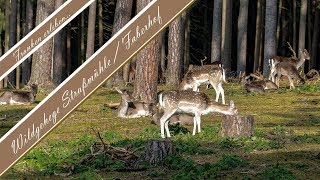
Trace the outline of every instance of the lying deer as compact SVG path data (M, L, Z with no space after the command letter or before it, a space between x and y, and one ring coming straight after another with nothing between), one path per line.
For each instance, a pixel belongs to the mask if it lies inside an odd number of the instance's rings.
M121 95L121 102L118 108L118 117L127 118L137 118L145 116L149 116L152 115L152 106L149 104L142 102L134 101L131 95L125 90L122 91L118 89L116 89Z
M222 67L215 65L205 65L203 66L193 66L192 69L188 70L180 85L180 90L194 89L192 90L195 91L199 91L199 86L202 84L208 84L208 83L215 89L216 95L216 102L218 102L221 93L222 103L223 104L225 104L224 90L222 86L222 82L225 81L225 75L224 70Z
M305 60L310 60L310 56L307 50L305 49L303 50L299 49L299 50L301 53L301 55L299 59L297 61L295 58L291 57L289 57L275 56L270 59L269 60L270 71L269 80L272 80L274 83L275 77L273 76L272 75L275 70L276 63L277 64L281 62L285 62L288 63L292 65L298 69L305 63Z
M233 101L230 101L230 106L221 104L214 101L208 97L205 93L192 91L171 90L169 91L164 91L159 94L159 106L164 112L163 116L160 118L161 136L162 138L166 138L165 137L164 129L165 131L166 129L167 137L171 137L168 126L169 122L169 118L173 115L177 113L183 113L190 114L194 116L193 121L194 126L193 129L193 136L196 132L196 125L198 128L198 132L201 132L200 126L201 122L200 116L206 114L216 112L228 115L237 115L237 110L234 105Z
M0 97L0 105L7 105L5 104L12 105L29 105L33 103L34 103L38 90L38 89L37 85L33 84L29 87L31 87L31 91L5 91Z
M168 121L169 121L170 124L175 124L179 123L181 125L192 125L193 123L193 119L194 117L188 114L175 114L171 116ZM155 124L160 125L160 119L163 115L164 113L162 112L158 112L153 115L153 121Z
M305 82L305 80L300 76L298 71L296 67L290 63L286 62L281 62L277 64L276 63L273 73L271 74L274 78L276 75L276 83L279 88L279 81L282 75L288 77L290 84L290 88L294 89L295 87L293 83L293 79L300 81L303 85Z
M268 80L263 77L257 76L253 74L252 74L249 76L246 76L244 71L244 73L240 73L240 82L243 86L246 91L249 92L264 93L264 90L271 89L277 89L278 87L275 83L270 80ZM249 77L252 76L261 80L251 82L251 83L248 81Z

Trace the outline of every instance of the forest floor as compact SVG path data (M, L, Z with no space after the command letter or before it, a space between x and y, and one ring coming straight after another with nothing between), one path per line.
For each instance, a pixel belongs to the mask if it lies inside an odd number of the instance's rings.
M129 171L124 162L104 155L96 156L85 162L81 161L90 153L90 148L94 142L100 142L95 133L100 132L101 136L108 145L133 151L138 156L143 153L146 142L153 139L160 139L160 127L151 123L151 118L147 117L135 119L125 119L119 118L104 104L120 101L120 94L100 88L34 148L19 161L7 172L0 179L32 179L36 177L43 179L137 179L237 179L320 179L320 85L306 85L298 87L294 90L284 88L268 91L264 94L245 93L237 83L224 84L226 103L233 99L240 115L254 115L255 136L251 138L238 138L234 139L222 138L219 133L221 114L210 114L202 117L202 132L193 136L189 133L185 133L186 128L179 126L172 128L174 135L171 139L177 153L173 156L168 157L163 165L159 166L144 165L140 170ZM7 131L31 110L35 106L0 106L0 136L4 135ZM206 90L204 88L200 89L205 92L211 97L216 97L213 89ZM37 97L38 103L45 95L41 95ZM187 130L192 131L192 126L186 126ZM168 87L159 87L160 90Z

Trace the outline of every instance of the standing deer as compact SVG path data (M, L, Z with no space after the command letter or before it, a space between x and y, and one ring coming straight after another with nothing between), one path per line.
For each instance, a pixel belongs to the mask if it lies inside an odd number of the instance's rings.
M177 113L183 113L190 114L194 116L193 120L194 124L193 131L194 136L196 132L196 125L198 128L198 132L201 132L200 126L201 122L201 116L206 114L216 112L228 115L237 115L237 110L234 105L234 101L230 101L230 106L221 104L214 101L208 97L205 93L192 91L171 90L169 91L164 91L159 94L159 107L163 109L164 113L160 119L161 137L165 138L164 130L166 130L167 137L171 137L168 126L169 122L169 118L173 115Z
M118 117L127 118L137 118L145 116L151 116L152 114L152 106L149 104L142 102L133 101L133 99L131 95L125 90L122 91L118 89L116 89L121 95L121 102L118 108Z
M29 105L33 103L34 103L38 90L38 89L37 85L33 84L29 87L31 87L31 91L5 91L0 97L0 105L7 105L5 104L12 105Z
M192 69L188 70L180 85L180 90L186 90L192 88L194 92L195 91L199 91L199 86L204 83L207 84L209 83L215 89L216 95L216 102L218 102L221 93L222 103L223 104L225 104L224 90L222 86L222 82L225 81L225 75L224 70L221 66L213 65L205 65L203 66L193 66Z
M275 82L275 77L273 76L272 75L275 70L276 63L277 64L283 62L284 62L288 63L292 65L298 69L304 64L305 60L310 60L310 56L307 50L306 49L302 50L300 48L301 55L299 59L297 61L295 58L291 57L289 57L275 56L270 59L269 60L270 71L269 80L273 80L271 81Z
M290 84L290 88L294 89L295 87L293 83L293 79L298 80L303 84L305 83L304 79L300 76L298 71L295 66L290 63L286 62L281 62L275 65L273 73L271 74L273 77L277 76L276 79L276 83L279 88L279 81L282 75L288 77Z

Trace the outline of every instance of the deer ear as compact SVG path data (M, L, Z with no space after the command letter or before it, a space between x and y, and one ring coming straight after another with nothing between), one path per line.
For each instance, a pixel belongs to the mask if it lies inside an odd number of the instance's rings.
M231 109L235 108L234 101L232 99L230 102L230 107Z

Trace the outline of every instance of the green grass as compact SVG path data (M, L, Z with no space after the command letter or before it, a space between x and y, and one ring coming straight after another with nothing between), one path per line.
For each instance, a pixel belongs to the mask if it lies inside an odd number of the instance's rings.
M143 153L146 142L153 139L160 139L160 127L151 123L151 118L147 117L135 119L124 119L116 117L116 113L103 105L113 102L119 102L120 96L115 92L101 88L89 98L32 150L28 153L1 178L8 179L60 178L53 173L65 173L69 172L70 167L74 167L73 174L68 178L77 179L130 179L134 177L138 179L188 179L198 176L203 179L275 179L283 177L290 179L317 179L320 173L320 169L314 168L319 166L320 133L319 129L320 121L320 92L319 85L306 85L298 87L294 90L283 88L276 90L268 91L264 94L246 93L238 84L224 85L226 94L226 103L233 99L240 115L253 115L255 122L255 128L254 137L248 138L221 138L220 133L221 116L217 114L210 114L202 117L201 132L192 137L191 133L194 126L169 126L172 136L171 140L176 150L176 154L168 158L163 166L156 167L145 165L146 170L139 172L123 172L124 163L102 155L94 158L83 164L78 164L90 151L91 145L95 142L100 142L95 133L99 131L104 141L112 146L126 148L133 151L139 156ZM0 121L0 137L29 112L35 105L30 106L0 106L0 119L6 115L5 119ZM206 90L202 87L200 91L204 91L211 97L215 97L213 89ZM40 94L37 99L38 103L44 96ZM160 90L168 87L159 87Z

